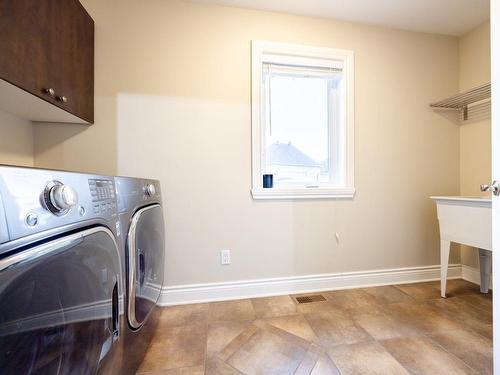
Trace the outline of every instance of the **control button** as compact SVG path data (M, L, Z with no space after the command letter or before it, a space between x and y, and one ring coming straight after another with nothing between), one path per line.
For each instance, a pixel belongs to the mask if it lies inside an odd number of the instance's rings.
M84 207L82 206L80 206L78 211L80 216L84 217L83 216L85 215L86 211Z
M67 213L70 209L77 205L78 201L78 194L74 189L67 185L65 185L59 181L54 180L49 182L46 186L42 195L45 206L49 211L56 215L63 215Z
M154 184L151 183L146 185L145 190L146 195L152 197L150 196L154 196L156 193L156 189Z
M38 223L38 216L35 214L31 213L26 216L25 221L27 225L33 227L37 225Z
M96 213L97 215L100 211L100 205L94 205L93 207L95 215Z
M68 210L76 205L78 200L78 196L75 190L70 187L66 185L56 185L51 189L50 194L50 200L54 207L60 211Z

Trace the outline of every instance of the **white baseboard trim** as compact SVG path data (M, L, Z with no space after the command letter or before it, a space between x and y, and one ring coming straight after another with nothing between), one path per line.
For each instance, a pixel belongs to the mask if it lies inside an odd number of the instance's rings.
M428 281L439 280L440 276L440 265L377 270L313 275L293 277L276 278L215 283L168 286L163 288L159 302L160 306L165 306L238 299L271 296L278 295L354 288ZM449 265L448 279L462 278L462 265L458 264Z
M472 267L467 265L462 265L462 278L467 281L471 282L475 284L480 285L480 270L477 268ZM493 285L492 278L490 278L490 284L489 288L492 289Z
M467 281L471 282L475 284L480 285L480 270L467 265L462 265L462 278Z

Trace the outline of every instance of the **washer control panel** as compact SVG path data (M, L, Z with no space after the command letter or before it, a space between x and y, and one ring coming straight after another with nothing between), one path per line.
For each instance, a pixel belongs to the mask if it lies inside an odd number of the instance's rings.
M94 214L104 214L113 212L116 208L115 198L115 194L114 179L88 179L89 186L92 199L93 209Z
M39 233L86 221L104 224L111 228L115 225L117 214L115 184L114 178L108 176L29 168L0 166L0 254L5 250L6 246L2 247L4 243Z

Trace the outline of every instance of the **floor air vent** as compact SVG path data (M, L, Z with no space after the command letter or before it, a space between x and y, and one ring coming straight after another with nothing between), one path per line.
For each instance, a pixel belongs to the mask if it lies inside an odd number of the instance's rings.
M319 302L326 301L326 300L324 296L320 294L313 294L315 295L310 295L294 297L297 303L300 304L310 303L315 302Z

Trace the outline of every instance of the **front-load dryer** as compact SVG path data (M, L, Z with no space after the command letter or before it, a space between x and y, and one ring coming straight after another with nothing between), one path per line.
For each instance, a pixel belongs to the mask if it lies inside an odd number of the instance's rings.
M0 373L7 375L41 374L68 375L92 375L104 369L116 350L120 334L119 314L122 291L121 261L116 229L118 221L113 177L109 177L38 169L0 166Z
M134 374L143 359L148 346L158 322L159 310L157 306L160 297L164 279L164 265L165 241L163 212L160 187L159 181L146 179L123 177L115 177L115 181L121 236L122 265L124 277L125 291L125 307L126 323L123 328L123 366L120 374Z

